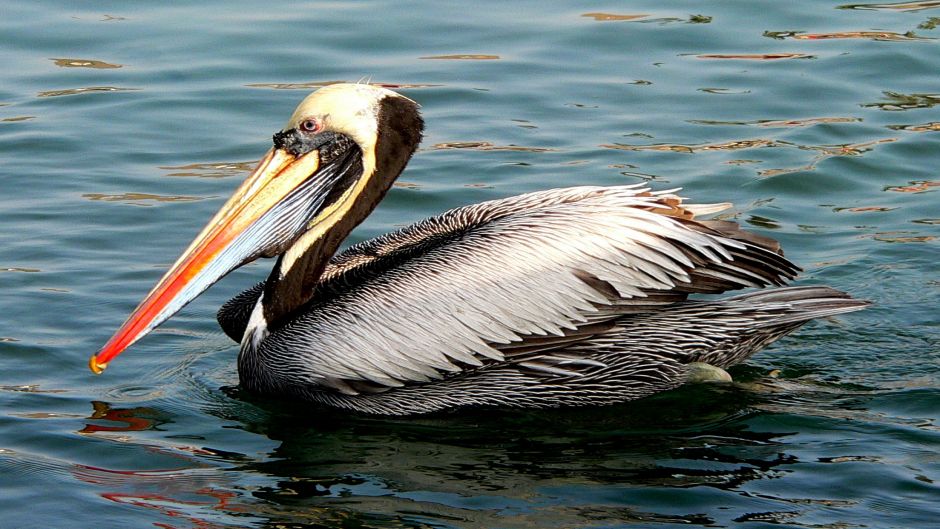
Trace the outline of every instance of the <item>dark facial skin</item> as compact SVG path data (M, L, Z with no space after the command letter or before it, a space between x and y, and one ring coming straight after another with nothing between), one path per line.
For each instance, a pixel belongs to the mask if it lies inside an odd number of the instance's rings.
M308 133L295 128L278 132L273 135L274 148L282 149L297 157L319 149L321 163L329 163L352 146L353 140L342 134L330 131L319 133Z

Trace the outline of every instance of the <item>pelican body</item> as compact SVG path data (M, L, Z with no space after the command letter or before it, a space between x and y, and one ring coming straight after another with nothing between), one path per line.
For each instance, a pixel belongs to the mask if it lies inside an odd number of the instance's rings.
M155 328L231 270L260 257L276 257L269 278L233 298L219 310L218 319L226 334L239 343L238 368L241 386L252 392L374 414L404 415L473 406L532 408L619 403L680 386L708 366L719 372L813 319L858 310L868 304L825 286L784 287L800 270L783 256L776 241L743 230L731 222L697 218L731 205L690 205L669 191L652 191L642 186L580 187L546 190L459 208L336 253L346 236L377 206L414 153L422 137L423 124L417 103L392 91L369 85L338 84L319 89L301 102L261 162L89 364L98 374L122 351ZM717 300L690 294L715 294L748 287L766 289Z

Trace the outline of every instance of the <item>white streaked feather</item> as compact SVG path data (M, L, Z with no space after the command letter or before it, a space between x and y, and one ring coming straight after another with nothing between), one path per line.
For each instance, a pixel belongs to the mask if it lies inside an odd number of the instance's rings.
M637 186L583 187L550 190L459 208L424 223L446 222L465 229L463 236L408 260L271 333L261 349L290 345L294 362L302 363L307 375L347 393L351 388L339 388L334 379L368 381L392 387L441 377L441 373L461 371L460 365L480 366L484 358L502 362L504 355L492 345L522 341L526 335L561 335L583 323L601 318L600 309L612 302L575 275L578 270L610 283L622 298L645 297L644 289L669 289L689 280L688 269L693 266L680 244L713 262L730 260L729 248L744 248L743 243L691 230L675 219L642 208L656 207L661 197L675 190L646 194L648 189ZM413 244L421 225L382 238L381 249L394 249ZM571 371L542 362L529 367L558 375ZM341 262L346 256L342 254L333 261ZM289 368L282 375L291 376Z

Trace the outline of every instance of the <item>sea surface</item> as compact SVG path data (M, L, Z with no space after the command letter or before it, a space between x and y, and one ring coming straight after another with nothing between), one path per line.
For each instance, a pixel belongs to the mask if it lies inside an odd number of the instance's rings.
M852 4L822 0L705 2L653 1L429 2L377 0L354 2L94 2L3 0L0 22L0 528L565 528L569 527L940 528L940 1ZM674 188L698 202L734 202L726 217L781 241L789 257L805 268L799 283L830 285L874 302L868 310L809 325L732 370L735 383L692 386L626 405L581 410L468 412L407 419L368 418L252 398L237 389L236 347L218 330L213 313L228 297L268 275L269 259L237 270L123 355L100 377L90 373L86 364L254 165L301 98L319 86L339 81L376 83L395 88L421 104L428 127L422 148L379 208L350 238L358 242L455 206L567 185L647 183L657 189Z

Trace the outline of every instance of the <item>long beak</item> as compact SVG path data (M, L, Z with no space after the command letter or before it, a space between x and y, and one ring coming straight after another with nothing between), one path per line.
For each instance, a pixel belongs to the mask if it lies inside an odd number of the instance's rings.
M324 199L310 200L310 194L323 195L323 185L310 185L310 177L320 169L320 158L317 149L298 157L276 147L269 151L254 171L220 210L100 351L90 357L89 366L98 375L111 361L133 343L154 329L230 271L263 255L271 255L280 251L300 233L309 219L310 210L319 207Z

